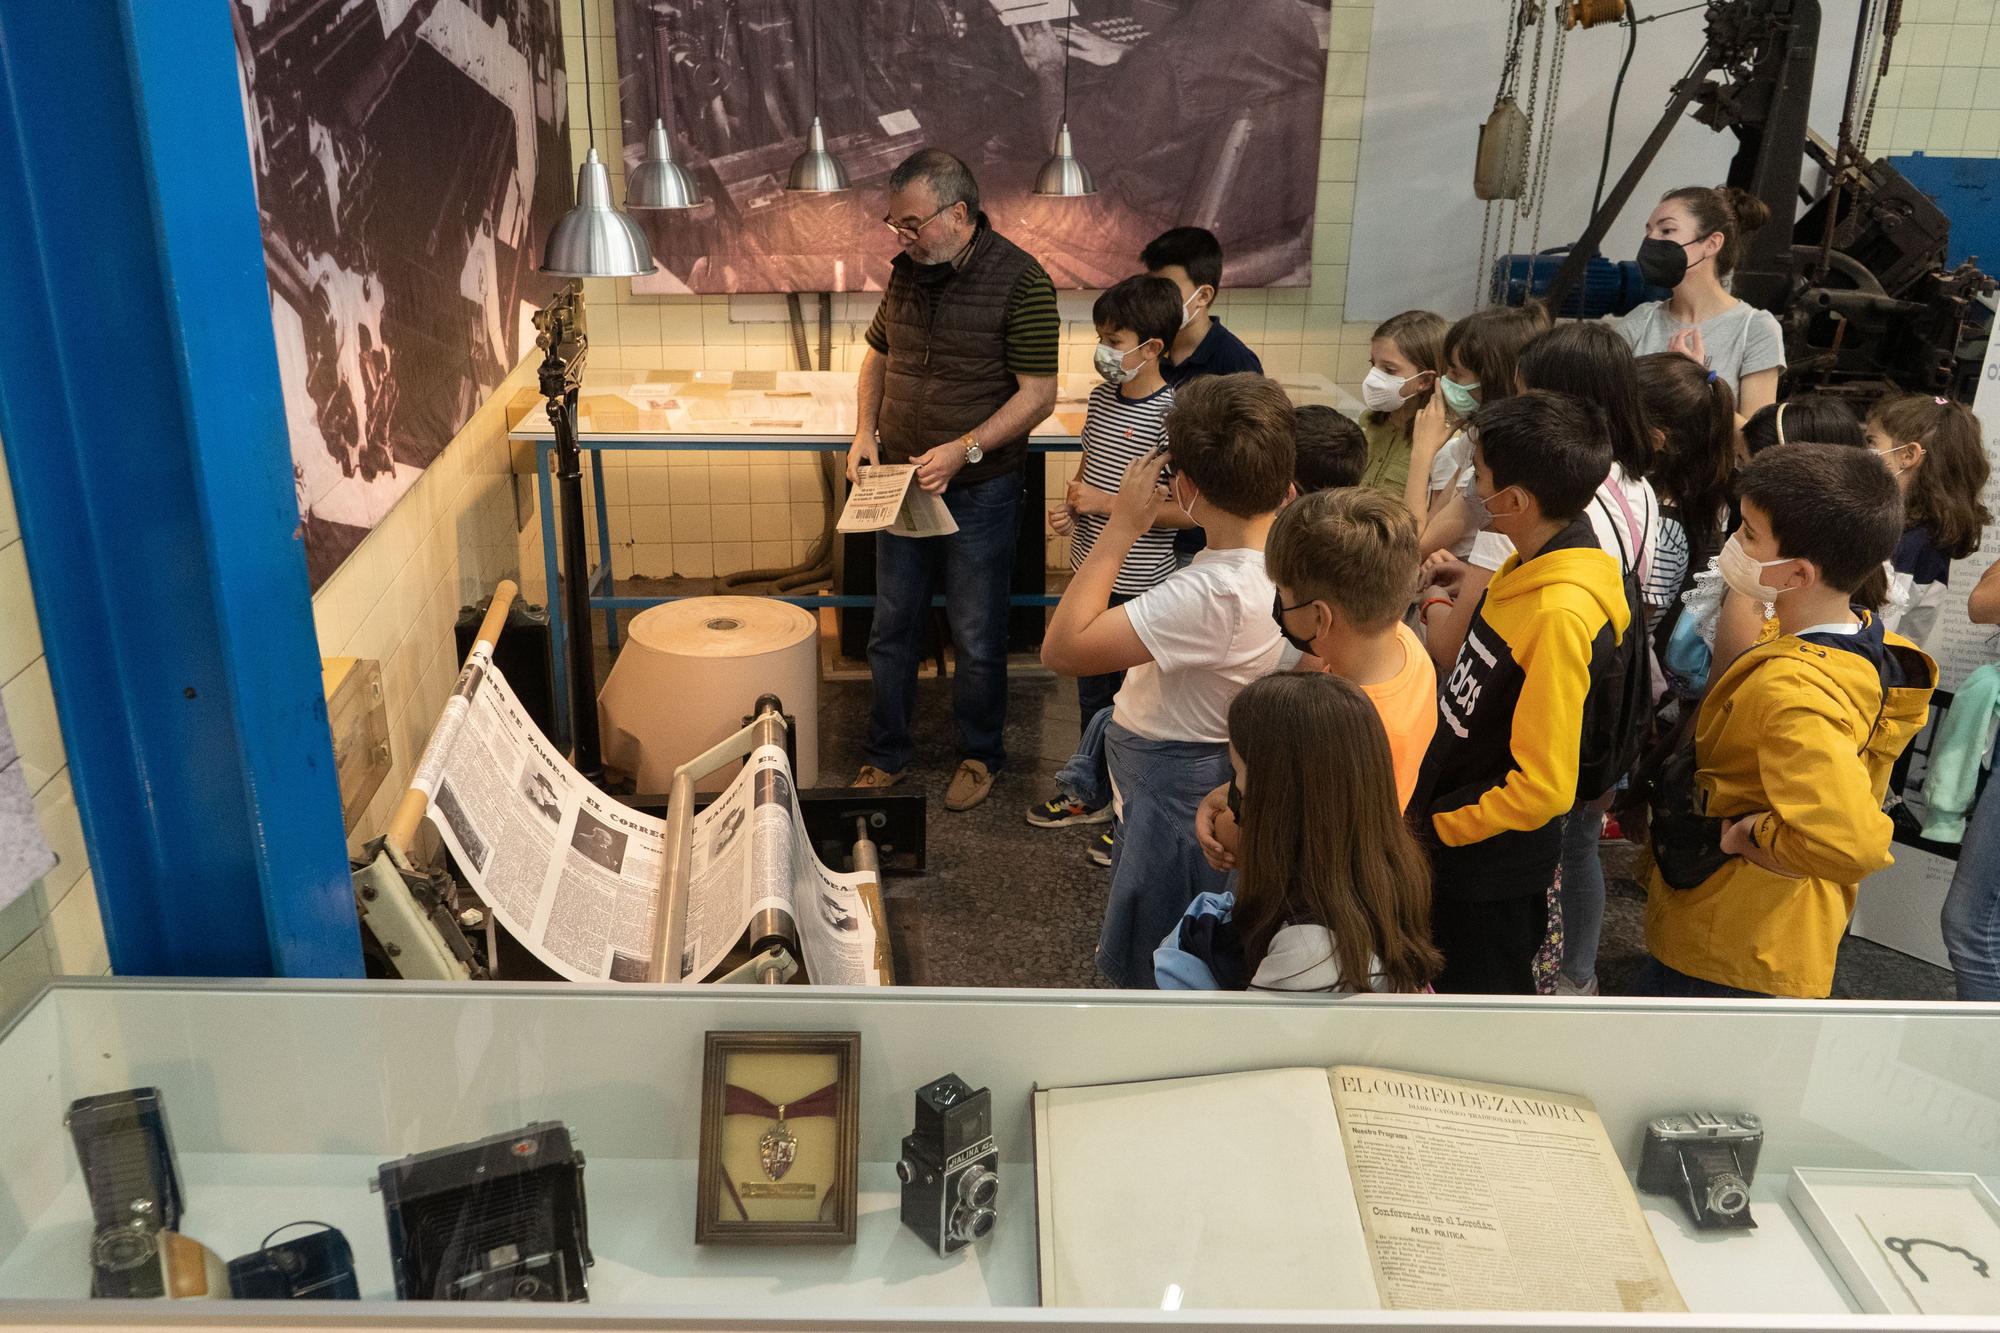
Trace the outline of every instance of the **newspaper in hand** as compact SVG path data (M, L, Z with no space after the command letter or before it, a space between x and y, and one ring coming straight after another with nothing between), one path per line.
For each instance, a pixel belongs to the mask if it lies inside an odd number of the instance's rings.
M496 668L483 659L465 674L419 767L430 799L428 815L473 891L538 959L569 980L645 981L650 972L668 854L664 822L614 801L581 776L544 737ZM880 985L874 920L863 906L859 887L871 876L830 871L813 854L783 749L761 746L725 793L691 822L692 866L683 957L666 968L669 979L699 981L708 976L738 942L758 912L774 908L794 921L805 968L817 984Z
M914 464L861 466L836 527L841 532L888 531L894 535L918 537L949 535L959 529L942 497L925 491L916 483Z

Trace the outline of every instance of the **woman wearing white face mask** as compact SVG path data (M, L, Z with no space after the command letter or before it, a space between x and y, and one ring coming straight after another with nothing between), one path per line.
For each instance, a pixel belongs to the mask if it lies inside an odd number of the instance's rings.
M1443 344L1450 325L1441 316L1427 311L1408 311L1388 319L1373 332L1370 348L1370 368L1361 385L1361 397L1367 410L1360 421L1369 447L1362 483L1392 499L1403 500L1410 468L1413 426L1419 411L1430 399L1443 368Z

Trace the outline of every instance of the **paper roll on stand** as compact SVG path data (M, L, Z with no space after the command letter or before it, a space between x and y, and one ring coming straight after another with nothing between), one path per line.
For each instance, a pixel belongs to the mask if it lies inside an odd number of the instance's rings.
M810 611L771 598L722 596L684 599L649 608L630 621L629 636L598 699L605 765L631 776L640 792L667 792L676 768L741 729L760 695L776 694L795 723L796 780L801 787L817 786L818 623ZM714 772L697 787L703 793L722 791L740 764Z

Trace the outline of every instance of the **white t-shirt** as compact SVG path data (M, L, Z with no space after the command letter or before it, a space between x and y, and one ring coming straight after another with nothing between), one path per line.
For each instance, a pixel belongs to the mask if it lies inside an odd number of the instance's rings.
M1130 732L1150 739L1214 743L1227 742L1227 707L1245 685L1280 668L1285 646L1272 614L1276 588L1268 576L1263 551L1244 548L1210 549L1195 556L1191 564L1124 606L1130 622L1154 660L1130 669L1114 701L1114 720Z

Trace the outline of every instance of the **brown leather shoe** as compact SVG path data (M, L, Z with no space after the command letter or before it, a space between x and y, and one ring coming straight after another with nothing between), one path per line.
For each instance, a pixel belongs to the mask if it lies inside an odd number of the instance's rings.
M892 787L902 781L905 775L903 771L891 773L865 763L851 786L858 789L884 789Z
M961 762L948 787L945 798L946 810L954 812L966 812L989 798L996 777L982 762L968 759Z

